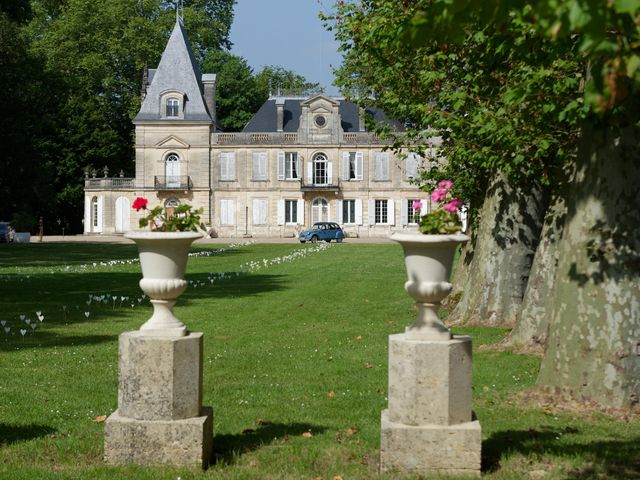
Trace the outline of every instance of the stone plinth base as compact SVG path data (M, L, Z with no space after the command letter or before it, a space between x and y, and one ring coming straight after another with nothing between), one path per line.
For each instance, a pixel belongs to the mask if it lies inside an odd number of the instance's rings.
M422 474L450 474L480 477L481 459L481 428L478 420L449 426L443 425L429 425L413 426L389 421L389 410L383 410L381 417L381 436L380 469L382 473L394 470Z
M171 465L186 465L207 467L211 458L213 431L213 411L211 407L202 407L201 416L179 420L138 420L122 416L116 411L105 421L104 458L106 463L114 465L125 464L154 465L162 464Z
M471 337L455 336L449 340L413 340L405 334L389 335L389 387L388 392L389 420L408 425L448 425L466 423L472 421L472 356Z

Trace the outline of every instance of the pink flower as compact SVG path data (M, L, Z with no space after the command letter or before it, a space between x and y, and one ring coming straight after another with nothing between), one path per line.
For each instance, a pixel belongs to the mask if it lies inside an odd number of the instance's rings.
M460 199L456 198L453 198L452 200L444 205L443 206L444 209L449 212L454 213L463 205L463 203Z
M141 209L146 209L147 203L148 205L148 200L142 197L137 197L134 201L131 207L138 211Z
M431 197L432 201L436 202L440 202L444 200L446 196L447 190L441 188L437 188L431 193Z
M438 185L441 189L448 190L453 186L453 181L449 180L442 180Z
M422 209L422 202L419 200L414 200L412 204L412 208L415 212L416 210L418 211Z

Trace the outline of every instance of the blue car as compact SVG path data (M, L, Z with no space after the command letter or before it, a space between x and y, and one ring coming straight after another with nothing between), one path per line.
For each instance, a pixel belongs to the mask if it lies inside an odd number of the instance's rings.
M308 241L315 243L318 241L325 240L328 244L332 240L336 240L336 242L341 243L345 237L344 233L341 228L337 223L329 222L317 222L309 229L302 231L299 235L299 240L302 244Z

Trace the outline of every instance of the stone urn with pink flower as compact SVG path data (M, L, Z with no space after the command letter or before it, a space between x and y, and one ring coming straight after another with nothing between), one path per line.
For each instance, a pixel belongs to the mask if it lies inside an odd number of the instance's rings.
M390 237L403 247L408 278L405 284L405 289L416 302L418 314L414 322L406 328L407 339L424 340L451 340L451 332L439 318L437 313L443 299L451 292L452 286L449 280L457 247L468 241L469 237L460 232L461 224L458 211L464 203L453 194L454 184L452 180L442 180L431 193L431 200L438 206L426 215L417 214L415 219L421 233L412 234L396 233ZM419 201L415 201L412 206L415 212L420 212L423 204Z

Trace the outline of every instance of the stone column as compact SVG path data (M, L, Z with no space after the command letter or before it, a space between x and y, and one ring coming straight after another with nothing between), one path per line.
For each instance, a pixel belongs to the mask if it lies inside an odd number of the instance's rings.
M481 456L481 428L472 411L472 360L471 337L455 336L448 340L422 340L412 339L406 333L389 336L389 372L388 409L381 413L381 441L380 468L383 473L394 470L422 474L447 474L480 476Z
M139 331L121 333L119 340L119 379L118 408L105 422L104 460L110 464L125 464L132 463L144 465L199 465L204 468L209 464L212 448L213 426L213 411L211 407L202 407L202 332L191 333L181 337L155 337Z

